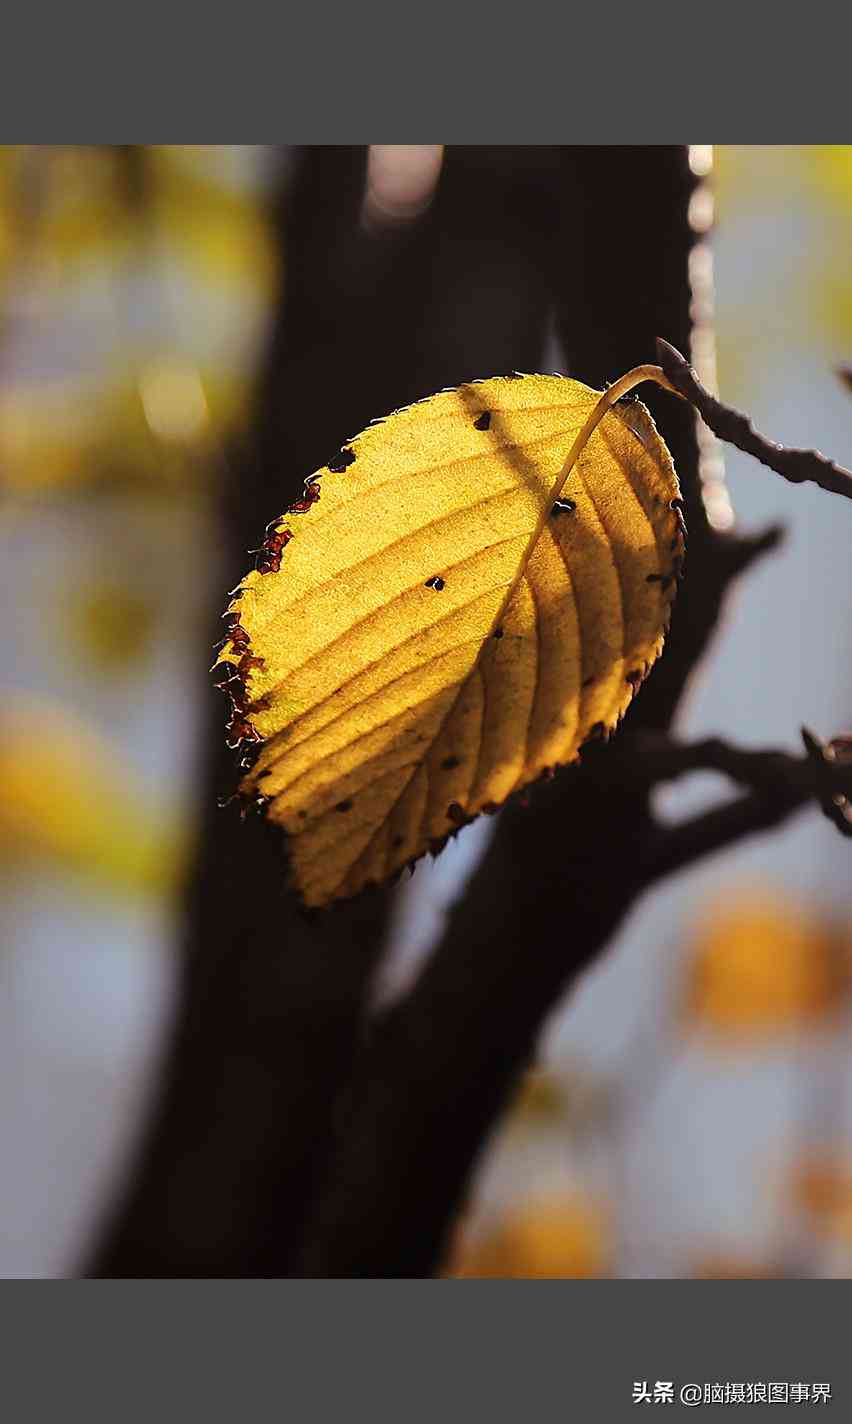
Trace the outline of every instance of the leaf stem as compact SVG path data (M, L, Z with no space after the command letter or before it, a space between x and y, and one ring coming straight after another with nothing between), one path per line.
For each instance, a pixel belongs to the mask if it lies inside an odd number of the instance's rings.
M596 428L610 408L623 396L636 386L650 380L683 399L683 395L666 376L661 366L652 364L643 364L630 370L607 388L582 427L576 438L549 494L545 509L545 519L554 501L558 498L571 471Z

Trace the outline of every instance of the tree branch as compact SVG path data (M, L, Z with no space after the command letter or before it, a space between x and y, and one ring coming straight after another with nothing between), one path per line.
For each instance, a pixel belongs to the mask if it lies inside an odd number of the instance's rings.
M660 737L655 747L642 737L635 753L641 757L644 773L665 781L695 770L716 770L750 789L749 794L686 821L663 828L649 844L643 870L648 885L750 835L776 827L811 800L816 802L844 836L852 836L849 797L852 792L852 767L833 751L834 743L825 744L805 730L803 734L809 755L802 759L777 751L743 751L715 738L687 746Z
M781 824L795 811L806 804L807 796L779 790L778 795L755 791L680 823L661 833L648 857L645 873L648 888L657 881L693 865L698 861L721 850L728 849L746 837L772 829Z
M431 1274L442 1259L454 1210L458 1210L484 1137L506 1102L518 1074L532 1057L543 1020L570 981L599 953L630 908L658 880L759 831L771 829L812 799L823 805L852 794L852 763L814 739L815 751L800 759L782 751L746 751L714 738L686 745L663 733L640 732L588 747L580 764L540 791L533 812L511 805L502 815L499 834L453 913L441 942L408 997L381 1018L362 1052L343 1113L340 1151L327 1194L309 1236L301 1273L311 1276L396 1276ZM648 793L658 783L709 768L751 789L748 794L673 828L661 827L649 812ZM562 909L556 933L553 904Z
M752 456L791 483L812 482L828 492L852 499L852 473L815 450L805 450L786 447L770 440L756 432L751 421L745 414L723 404L708 392L679 351L661 337L656 342L659 362L669 380L695 407L710 430L719 438Z
M807 756L797 757L781 750L754 750L739 748L719 738L709 738L693 743L685 743L663 733L625 731L619 739L608 769L611 775L615 766L622 776L634 778L638 783L649 787L697 771L716 771L751 789L773 792L781 787L805 799L813 798L821 803L827 796L852 794L852 764L835 751L838 740L826 743L803 728Z

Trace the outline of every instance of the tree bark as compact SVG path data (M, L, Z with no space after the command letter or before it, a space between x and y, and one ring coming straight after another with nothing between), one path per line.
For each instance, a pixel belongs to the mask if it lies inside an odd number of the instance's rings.
M280 1276L290 1271L330 1148L333 1106L364 1030L364 997L384 941L391 895L380 893L317 921L303 919L285 893L283 846L263 827L216 806L237 782L233 755L225 750L222 695L206 686L206 767L201 788L201 842L190 894L178 1009L154 1111L87 1273L102 1276ZM445 386L518 366L532 371L540 364L552 302L549 278L558 230L559 153L550 149L450 149L431 210L420 221L369 232L360 224L366 150L315 147L302 153L295 182L279 204L278 223L284 268L284 289L258 394L256 422L249 448L229 461L221 508L229 587L241 577L268 521L296 497L304 479L370 420ZM220 634L224 594L211 609L211 645Z

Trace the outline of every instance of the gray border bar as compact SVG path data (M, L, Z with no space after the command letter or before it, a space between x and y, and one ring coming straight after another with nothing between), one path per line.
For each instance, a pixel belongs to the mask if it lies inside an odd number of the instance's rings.
M80 1404L88 1421L252 1419L343 1421L353 1415L396 1424L446 1424L450 1421L625 1420L683 1409L676 1394L686 1382L829 1381L832 1393L829 1404L757 1404L764 1410L831 1410L849 1419L852 1377L846 1320L849 1292L846 1282L290 1281L6 1282L4 1393L10 1420L60 1419ZM649 1406L632 1402L634 1381L672 1381L675 1403ZM705 1414L736 1406L707 1404Z
M680 143L699 138L722 142L836 142L852 137L848 87L848 46L842 42L841 7L812 4L805 13L741 4L735 13L684 5L637 9L517 7L485 14L470 9L373 12L338 5L227 10L169 6L99 13L97 30L87 26L85 12L17 6L5 21L0 109L0 132L6 141L39 142L199 141L361 143L383 139L488 143Z

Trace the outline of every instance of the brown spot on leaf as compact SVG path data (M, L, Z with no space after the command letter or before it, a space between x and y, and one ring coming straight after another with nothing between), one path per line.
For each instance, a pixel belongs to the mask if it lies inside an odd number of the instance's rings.
M343 447L338 455L327 466L330 472L338 473L342 473L355 461L356 457L355 453L350 447Z

